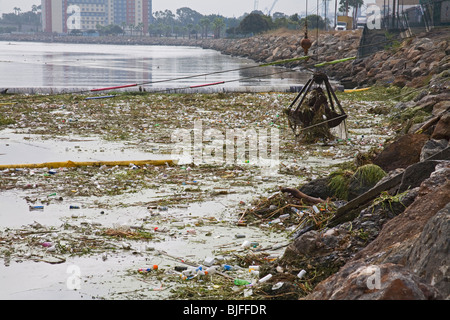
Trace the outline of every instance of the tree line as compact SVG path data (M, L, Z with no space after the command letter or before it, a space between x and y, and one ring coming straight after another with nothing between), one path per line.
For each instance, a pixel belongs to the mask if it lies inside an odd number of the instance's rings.
M215 14L204 15L188 7L178 8L175 13L170 10L158 11L154 12L148 30L144 30L143 22L136 26L124 24L105 26L98 24L95 30L87 30L88 33L98 33L102 35L123 35L128 34L138 36L148 35L154 37L177 37L202 38L242 37L281 28L292 29L303 29L306 25L311 29L325 29L331 25L331 21L315 14L309 14L303 17L295 14L289 16L278 11L269 16L260 11L254 11L249 14L247 13L238 18L230 18ZM22 31L22 25L35 25L36 31L40 29L41 21L41 6L32 5L32 11L24 12L16 6L13 13L3 14L0 20L0 32ZM363 0L340 0L339 11L347 14L351 7L354 14L361 7ZM72 30L73 34L82 33L81 30Z
M246 36L281 28L294 29L303 29L307 20L309 28L325 29L326 25L330 23L329 19L324 19L320 16L316 15L310 15L302 18L297 14L289 16L281 12L277 12L270 16L260 11L254 11L249 14L247 13L238 18L229 18L214 14L210 15L203 15L196 11L186 7L177 9L175 14L171 10L159 11L155 12L153 20L149 27L149 35L156 37L185 37L206 38L239 37Z
M0 33L8 33L16 31L22 31L22 27L25 25L32 26L34 31L37 31L41 29L41 5L33 5L30 11L24 12L18 7L14 7L13 13L4 13L0 19Z

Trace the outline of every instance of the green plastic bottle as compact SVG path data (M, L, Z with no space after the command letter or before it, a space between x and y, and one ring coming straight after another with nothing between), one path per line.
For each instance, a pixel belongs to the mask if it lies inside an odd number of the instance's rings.
M235 279L234 282L234 284L239 286L246 285L250 284L250 282L246 280L240 279Z

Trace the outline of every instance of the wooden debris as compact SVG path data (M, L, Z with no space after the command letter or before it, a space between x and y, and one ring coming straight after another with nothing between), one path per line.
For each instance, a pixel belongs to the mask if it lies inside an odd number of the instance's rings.
M280 186L280 191L289 193L294 197L300 199L305 200L308 202L316 204L321 203L326 203L326 201L319 198L312 197L307 195L296 189L292 188L281 188Z

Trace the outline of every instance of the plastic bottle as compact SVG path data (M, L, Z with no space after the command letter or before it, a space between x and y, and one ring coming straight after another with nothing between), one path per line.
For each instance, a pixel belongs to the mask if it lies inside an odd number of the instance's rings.
M264 277L258 280L260 281L257 282L261 283L265 282L271 278L272 278L272 274L269 274Z
M215 267L210 267L205 270L205 274L210 275L215 274L217 271Z
M198 270L197 273L198 276L202 276L206 275L206 272L202 270Z
M280 282L276 283L274 286L273 284L272 290L276 290L282 287L284 283L285 282Z
M192 276L195 275L196 271L196 268L192 267L187 268L186 270L182 271L182 275L186 277Z
M138 269L138 272L141 273L151 272L152 270L156 270L158 269L158 265L154 265L150 268L144 268Z
M250 247L250 243L251 245L250 241L245 241L242 243L242 247L245 248L246 248Z
M196 272L201 271L203 270L203 266L201 264L199 267L195 268L195 270Z
M305 270L301 270L297 275L297 276L299 279L303 278L303 277L306 273L306 271Z
M229 265L224 265L223 267L224 271L229 271L233 270L233 267Z
M284 215L280 215L279 218L282 220L289 218L290 214L282 214Z
M251 266L249 266L248 270L250 271L248 272L255 271L259 271L260 267L261 266L255 265Z
M281 222L282 221L278 218L275 219L269 222L269 225L274 224Z
M251 270L250 273L250 274L254 276L259 277L259 271L255 270Z
M185 266L176 266L175 265L174 270L180 272L187 270L187 267Z
M30 206L30 208L29 206L30 210L43 210L44 208L44 206Z
M252 284L249 281L241 279L235 279L234 282L234 284L238 286L247 285Z

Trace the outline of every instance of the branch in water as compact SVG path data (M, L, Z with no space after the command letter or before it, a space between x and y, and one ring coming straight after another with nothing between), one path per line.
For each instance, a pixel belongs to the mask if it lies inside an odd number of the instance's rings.
M317 204L320 203L325 203L326 201L319 198L312 197L307 195L296 189L292 188L284 188L280 187L280 191L289 193L294 197L296 198L305 200L311 203Z

